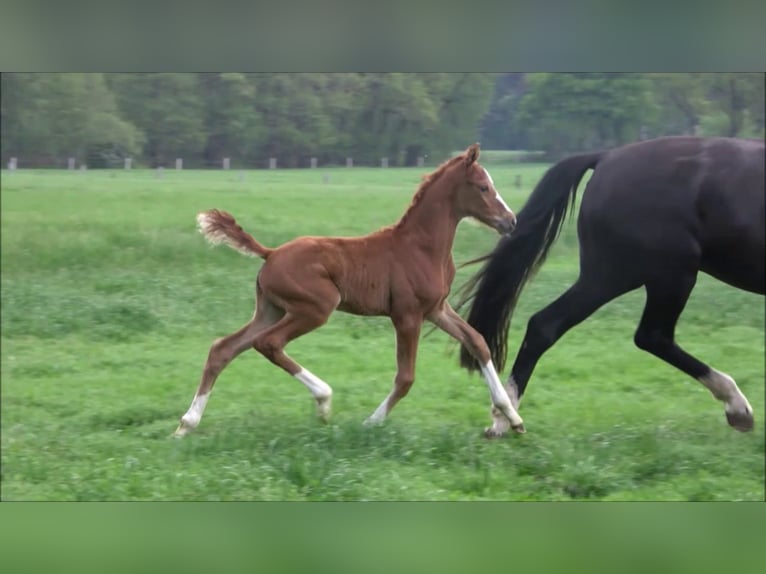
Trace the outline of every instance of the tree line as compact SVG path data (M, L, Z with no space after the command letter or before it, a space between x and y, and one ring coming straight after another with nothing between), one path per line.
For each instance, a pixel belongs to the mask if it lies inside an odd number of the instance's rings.
M121 165L123 157L132 157L135 165L168 166L179 156L187 166L220 166L223 158L230 157L232 165L261 166L272 156L284 167L306 166L313 156L322 164L344 164L348 156L357 164L377 165L386 156L390 165L415 165L421 157L434 164L476 140L486 149L541 150L551 159L565 154L669 134L696 134L764 138L764 75L759 73L679 74L597 73L140 73L2 73L1 124L3 166L13 156L28 164L59 165L72 156L94 168Z

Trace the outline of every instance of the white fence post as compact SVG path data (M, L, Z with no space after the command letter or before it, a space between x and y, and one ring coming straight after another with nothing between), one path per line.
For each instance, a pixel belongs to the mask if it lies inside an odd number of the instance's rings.
M8 169L11 170L16 170L17 168L17 158L12 156L9 160L8 165Z
M269 158L269 169L276 169L277 165L277 159L275 158Z
M183 168L183 159L181 158L177 158L175 161L175 169L178 170L182 170Z
M419 156L417 159L417 167L423 167L424 165L424 158L423 156Z
M230 158L226 157L224 158L223 159L223 169L226 170L230 169Z
M317 159L316 157L312 157L310 160L310 167L312 168L316 168L317 166Z
M130 170L132 166L132 158L127 157L125 158L124 159L124 169L126 170Z
M79 168L81 173L84 173L87 169L87 165L85 164L81 164Z
M72 170L75 169L75 158L71 157L67 159L67 168L68 170Z
M383 157L381 161L381 167L386 168L388 168L389 161L387 157Z
M156 177L160 179L162 179L164 174L164 167L160 166L159 165L156 169Z
M347 157L346 160L346 167L351 168L349 167L353 167L353 158L349 157Z

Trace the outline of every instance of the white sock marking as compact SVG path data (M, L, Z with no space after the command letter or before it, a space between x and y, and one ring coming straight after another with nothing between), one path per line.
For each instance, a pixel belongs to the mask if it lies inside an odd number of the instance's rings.
M364 422L365 425L373 425L381 423L386 418L387 414L387 404L391 395L394 392L392 391L381 403L374 412L374 413L367 418Z
M743 412L752 413L752 408L744 394L741 392L733 378L726 374L715 369L711 368L711 372L708 374L699 378L699 381L707 388L708 388L715 398L725 403L727 412L735 412L739 413Z
M199 423L209 398L210 393L202 395L195 395L191 405L187 412L183 415L182 420L185 426L195 428Z
M503 387L492 361L491 360L480 368L487 384L491 398L492 404L502 411L505 415L509 417L513 426L518 426L524 423L513 405L507 393Z
M330 386L318 377L306 369L305 368L294 375L297 379L307 387L316 400L323 399L330 397L332 394L332 390Z

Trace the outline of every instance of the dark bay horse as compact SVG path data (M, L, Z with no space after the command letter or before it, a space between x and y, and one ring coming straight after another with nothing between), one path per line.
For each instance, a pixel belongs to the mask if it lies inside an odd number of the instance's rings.
M642 286L646 292L645 307L634 340L636 345L698 380L724 405L728 423L740 432L753 429L752 407L730 376L711 367L684 351L674 340L675 326L701 271L737 288L764 295L766 288L764 269L764 141L722 138L668 137L623 146L612 150L573 156L561 161L546 172L519 213L517 229L484 258L484 266L467 284L461 304L471 303L467 321L484 336L498 370L504 369L507 337L513 310L525 284L541 265L562 227L566 213L572 209L579 183L588 169L594 170L583 194L577 226L580 250L580 275L574 284L556 300L532 316L505 387L516 408L539 358L565 333L610 300ZM493 408L493 426L485 433L490 437L504 435L509 425ZM461 364L471 371L478 367L467 347L461 348Z
M424 178L407 211L396 224L362 237L300 237L274 249L267 248L242 229L229 214L215 209L198 214L199 229L211 243L225 243L247 255L259 256L265 261L256 279L256 310L252 320L235 332L212 343L193 402L181 420L175 436L182 436L198 425L217 377L229 362L251 347L304 384L315 398L320 419L327 420L330 414L332 390L328 384L290 358L283 350L289 342L323 325L335 309L355 314L389 316L396 332L397 370L392 391L365 422L381 423L398 401L406 395L414 381L416 354L422 323L428 320L469 348L484 374L494 410L508 419L508 426L521 433L524 425L507 394L492 363L486 342L446 303L455 272L451 251L458 222L469 215L502 233L511 232L517 218L496 191L490 174L478 163L479 147L476 143L460 155L449 160Z

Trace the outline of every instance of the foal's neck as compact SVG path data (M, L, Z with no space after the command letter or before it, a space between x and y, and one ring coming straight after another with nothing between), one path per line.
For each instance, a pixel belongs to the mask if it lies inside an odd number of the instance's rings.
M432 253L442 258L446 258L450 256L459 219L453 207L451 189L443 187L422 190L421 195L415 197L411 206L395 226L396 231L407 238L414 248Z

